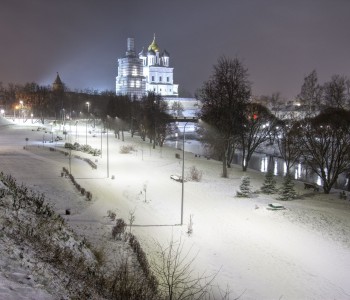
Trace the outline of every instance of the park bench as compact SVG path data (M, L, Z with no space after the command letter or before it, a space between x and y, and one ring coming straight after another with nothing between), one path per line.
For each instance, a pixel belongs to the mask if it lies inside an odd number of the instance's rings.
M277 203L269 203L267 209L270 210L282 210L287 209L284 206L284 205Z
M319 187L315 184L314 183L310 183L304 182L304 189L312 189L316 192L317 191L319 191Z
M174 180L178 182L182 182L182 176L176 175L172 175L171 174L170 179ZM186 180L183 181L186 182Z

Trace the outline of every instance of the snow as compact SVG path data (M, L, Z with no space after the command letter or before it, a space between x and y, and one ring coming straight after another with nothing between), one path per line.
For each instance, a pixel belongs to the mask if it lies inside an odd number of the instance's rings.
M235 197L243 175L248 175L254 192L261 188L265 175L255 171L242 172L238 165L229 169L229 178L221 178L221 163L185 152L185 175L192 165L204 173L201 182L184 182L184 225L180 227L181 211L181 183L171 179L170 175L181 174L182 166L182 151L168 147L152 149L152 145L136 137L132 138L125 132L125 142L114 138L114 134L109 133L109 179L107 173L106 133L103 137L103 157L93 157L80 152L72 153L95 160L98 167L95 171L83 160L72 158L71 163L72 173L81 186L92 192L93 200L89 203L76 191L68 179L60 175L63 166L68 167L68 158L57 151L49 151L49 147L63 150L64 140L56 143L43 143L43 131L32 131L39 124L25 124L19 120L15 126L0 126L0 171L14 176L17 180L38 191L45 193L47 200L54 205L57 212L63 214L68 207L72 214L64 217L74 231L96 245L109 248L112 256L122 252L122 246L117 246L110 239L112 223L107 217L107 211L114 211L128 223L129 212L135 209L135 220L132 231L139 239L143 248L149 257L154 257L156 242L165 245L172 239L185 242L184 252L190 251L195 257L194 266L197 274L216 275L214 283L223 290L229 285L232 299L241 295L241 299L350 299L350 201L339 199L339 191L335 190L329 195L304 189L302 183L294 182L299 199L281 203L286 210L267 210L268 204L277 202L277 195L266 195L255 192L251 199ZM0 257L0 299L51 299L44 289L28 284L21 274L27 274L9 257ZM101 144L100 134L92 137L93 133L87 136L88 144L99 149ZM133 145L136 150L128 154L119 153L120 145ZM85 144L86 125L80 125L78 140ZM193 232L189 237L186 233L191 214L193 219ZM75 142L75 125L71 141ZM277 178L277 185L281 186L282 178ZM30 139L24 150L26 136ZM175 153L180 154L181 159L175 158Z

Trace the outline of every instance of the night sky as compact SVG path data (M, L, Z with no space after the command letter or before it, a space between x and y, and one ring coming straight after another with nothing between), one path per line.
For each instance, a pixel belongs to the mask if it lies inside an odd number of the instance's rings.
M0 81L6 84L10 82L17 83L36 82L42 85L52 84L58 71L62 80L71 90L88 88L102 90L114 90L117 71L117 59L125 54L127 37L134 37L136 52L150 44L155 32L157 42L161 50L166 49L170 55L170 63L174 70L174 80L183 89L193 94L210 75L219 57L223 55L232 58L238 57L248 69L254 95L270 95L275 92L280 92L284 98L295 97L299 92L304 76L316 69L321 83L328 81L333 74L350 76L350 0L149 0L1 0L0 9Z

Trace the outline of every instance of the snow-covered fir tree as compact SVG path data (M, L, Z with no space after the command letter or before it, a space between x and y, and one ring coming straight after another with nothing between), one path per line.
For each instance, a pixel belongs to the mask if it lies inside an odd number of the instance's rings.
M250 178L249 176L243 176L241 179L240 191L238 193L237 191L237 196L244 197L249 197L251 193Z
M273 172L272 170L268 170L265 176L265 179L261 188L261 191L266 194L273 194L277 192L276 183L276 181L274 177Z
M288 173L287 173L284 179L283 185L279 193L280 195L279 200L287 201L290 200L297 198L297 194L294 188L294 184L292 178L292 176Z

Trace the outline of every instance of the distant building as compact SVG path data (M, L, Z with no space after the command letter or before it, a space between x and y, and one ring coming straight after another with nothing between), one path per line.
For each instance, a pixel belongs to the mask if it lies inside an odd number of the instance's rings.
M52 88L53 92L58 93L59 93L59 94L64 92L64 85L61 80L59 75L57 71L57 75L55 81L53 83Z
M127 49L126 53L124 57L118 59L118 75L116 78L116 95L128 95L133 98L141 98L145 94L146 82L145 76L143 74L143 65L142 61L139 57L135 52L134 47L134 38L127 38Z
M152 91L164 97L178 97L178 84L174 84L173 77L173 69L170 65L170 58L169 53L164 49L161 53L154 36L153 40L145 52L144 48L137 56L134 49L134 38L127 38L127 48L126 55L122 58L118 58L118 75L116 78L116 94L121 95L129 95L139 99L147 93L147 91Z

